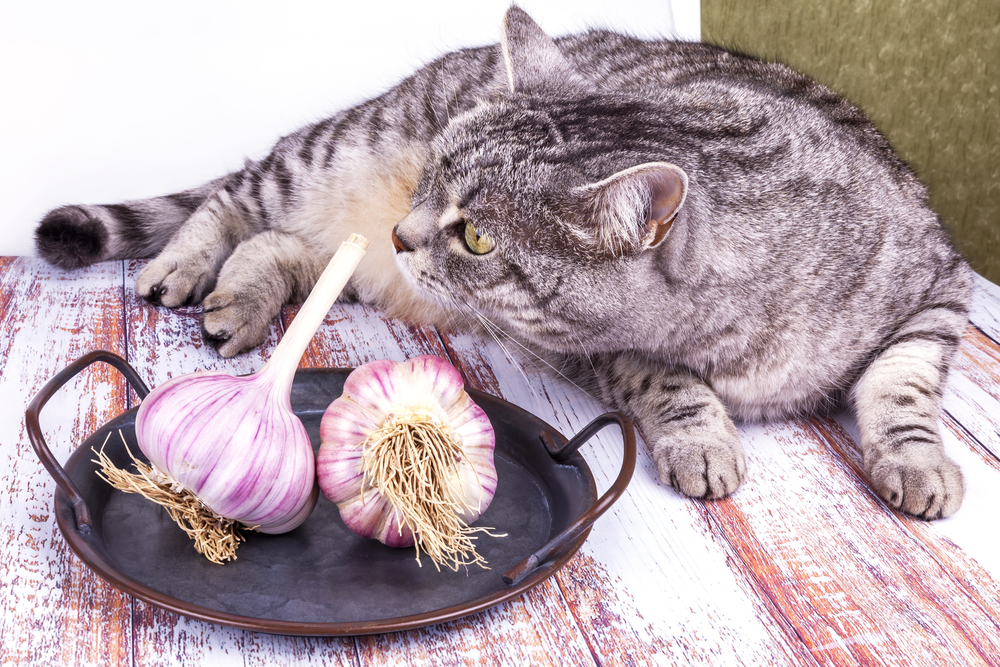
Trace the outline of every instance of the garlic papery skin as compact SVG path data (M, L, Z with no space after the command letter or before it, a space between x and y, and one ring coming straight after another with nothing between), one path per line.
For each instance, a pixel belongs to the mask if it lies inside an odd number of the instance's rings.
M389 490L380 490L376 462L371 461L373 443L382 443L383 456L391 457L394 452L387 439L395 431L426 428L449 442L437 451L450 451L448 464L435 469L454 514L466 528L483 514L495 496L497 480L494 458L495 434L486 414L465 391L461 375L448 361L428 354L402 362L383 360L368 363L352 371L345 382L343 394L328 407L320 426L321 445L317 459L317 476L322 493L338 506L345 525L356 533L395 547L416 546L430 555L437 566L443 563L453 567L482 561L473 550L448 551L443 559L435 556L434 546L426 543L428 536L418 528L427 518L408 514L408 507L426 501L430 490L419 490L420 479L398 475L392 488L406 487L413 491L398 507L389 500ZM462 529L464 547L469 547L468 533L483 529ZM403 460L397 470L410 465Z
M176 377L155 388L144 398L136 414L135 429L137 443L153 468L149 476L137 465L138 475L104 469L104 476L122 491L142 493L170 510L182 506L193 519L176 520L195 541L195 549L217 563L235 557L236 540L231 532L223 535L211 527L225 520L266 533L284 533L297 527L310 515L318 499L313 448L306 429L292 409L290 395L295 372L302 354L363 256L368 243L364 236L352 235L331 260L264 367L252 376L236 377L220 371L197 372Z
M265 375L234 377L222 372L201 372L175 378L162 385L141 404L136 419L136 439L157 473L195 496L215 514L265 533L284 533L300 525L313 509L317 498L313 450L306 430L291 408L288 395L278 393Z

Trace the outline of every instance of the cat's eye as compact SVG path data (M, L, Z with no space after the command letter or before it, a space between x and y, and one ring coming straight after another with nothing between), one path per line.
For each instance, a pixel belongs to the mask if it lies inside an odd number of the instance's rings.
M470 222L466 221L465 226L465 243L469 250L475 254L483 255L490 252L495 246L494 241L487 235L478 231L474 225Z

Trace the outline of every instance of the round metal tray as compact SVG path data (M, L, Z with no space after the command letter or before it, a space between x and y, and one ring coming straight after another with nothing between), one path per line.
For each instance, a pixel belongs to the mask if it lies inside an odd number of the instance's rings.
M475 525L490 526L507 537L480 536L476 547L492 569L437 570L425 556L419 566L411 549L394 549L356 535L344 527L336 507L321 495L315 511L301 527L280 536L248 532L235 560L218 566L196 553L191 542L160 507L137 495L119 492L97 476L94 451L107 442L105 452L119 468L130 466L124 445L139 456L134 434L135 408L108 422L80 445L62 467L52 456L39 427L39 412L51 396L72 377L97 360L111 364L124 374L141 398L149 391L126 361L110 352L96 351L82 357L55 376L32 401L25 415L29 436L41 460L58 484L54 499L57 522L70 547L95 572L118 589L157 606L185 616L246 629L280 634L330 636L366 634L410 629L467 616L520 595L559 570L583 544L594 521L623 493L635 466L635 433L628 419L617 413L602 415L569 441L535 416L496 397L470 389L470 396L486 411L496 432L497 495ZM350 369L298 370L292 390L292 405L318 449L320 419L328 404L340 394ZM599 499L591 471L576 449L607 424L617 424L622 429L625 451L623 466L614 485Z

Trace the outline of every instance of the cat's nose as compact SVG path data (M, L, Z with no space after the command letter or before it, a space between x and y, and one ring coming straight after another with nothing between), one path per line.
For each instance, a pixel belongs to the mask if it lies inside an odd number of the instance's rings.
M392 231L391 237L393 245L397 253L406 251L410 251L413 249L406 246L397 234L396 227L394 227Z

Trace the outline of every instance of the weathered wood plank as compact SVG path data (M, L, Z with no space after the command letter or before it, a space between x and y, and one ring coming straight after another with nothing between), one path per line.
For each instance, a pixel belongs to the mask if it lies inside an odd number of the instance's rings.
M815 664L792 628L760 593L754 580L746 575L736 553L704 516L699 503L682 498L658 481L653 463L641 442L639 462L627 493L597 524L578 556L555 577L594 654L605 664L764 665ZM540 416L569 437L603 411L602 406L579 390L524 361L514 365L495 344L467 335L443 334L446 345L471 384L502 397ZM621 437L606 429L580 451L592 469L600 491L607 488L617 475L622 459Z
M260 369L266 362L280 335L280 324L276 317L269 338L262 346L232 359L223 359L209 346L203 342L200 326L200 307L173 309L154 307L137 296L134 286L137 273L146 265L146 260L130 260L125 263L125 306L127 317L128 361L151 388L175 376L200 370L223 370L235 374L247 374Z
M23 409L42 383L71 360L98 346L125 353L151 385L196 368L223 368L240 374L260 368L281 332L280 322L263 350L226 362L202 345L196 309L173 311L151 308L135 298L132 287L139 262L102 265L68 275L33 260L0 260L0 407L8 413L0 428L0 453L5 459L5 496L0 502L0 529L4 530L0 574L6 596L0 608L0 664L462 664L861 664L996 664L1000 590L1000 539L988 527L1000 499L1000 463L995 457L1000 409L1000 361L994 325L1000 304L993 285L978 291L971 320L979 329L967 332L945 400L944 438L948 449L964 469L969 487L965 505L955 517L930 524L889 512L863 485L850 418L744 428L751 478L732 500L703 504L681 498L655 480L655 468L644 451L627 497L600 521L578 557L551 581L519 600L468 619L415 632L355 639L316 640L255 634L185 619L130 599L99 580L68 551L51 516L52 483L37 462L23 433ZM527 381L492 343L383 321L377 310L348 306L330 313L322 338L308 349L304 365L351 366L376 358L404 358L427 352L453 356L471 383L524 406L569 436L603 409L568 385L529 367ZM47 437L63 461L77 442L128 405L124 384L114 370L100 366L78 378L52 401L42 415ZM621 441L606 431L583 451L603 489L618 472Z
M970 311L970 321L987 335L995 341L1000 342L1000 287L977 274L973 294L972 307Z
M3 493L0 500L0 580L3 584L3 601L0 606L0 664L131 666L131 600L98 578L73 555L59 531L52 510L55 485L34 454L24 427L24 409L43 385L63 367L93 349L103 348L122 353L124 348L121 263L107 263L70 273L48 267L39 260L24 258L0 258L0 394L0 456ZM125 382L115 370L101 363L79 375L46 404L40 419L46 441L61 463L95 429L125 409L126 397Z
M993 619L1000 619L1000 534L984 527L993 525L996 509L1000 504L1000 460L981 444L980 436L974 436L967 427L950 414L945 414L941 430L946 451L962 468L966 484L966 495L961 509L953 517L933 522L921 522L900 516L901 525L918 539L967 591ZM828 444L845 459L859 477L863 477L860 453L854 444L859 436L854 420L845 415L837 415L836 424L824 429ZM951 382L963 374L958 370L951 375Z
M912 534L902 525L911 520L889 511L869 490L850 455L854 443L831 422L806 420L782 424L743 427L740 431L747 449L748 481L733 498L706 506L745 562L750 563L764 590L796 628L822 664L992 664L990 656L1000 655L996 622Z
M995 523L995 513L1000 504L1000 406L1000 345L971 327L965 333L944 397L946 416L942 433L949 452L962 468L967 488L966 498L960 511L946 521L934 523L921 529L938 536L951 545L961 545L961 558L953 556L959 564L951 568L956 577L987 586L985 597L993 596L993 604L984 606L994 610L995 618L1000 618L1000 610L997 606L1000 594L991 582L1000 582L1000 534L983 527ZM976 567L963 565L965 559L974 560ZM980 575L980 570L985 570L992 578ZM979 586L969 586L974 591Z
M134 621L137 629L136 664L163 667L171 666L206 665L213 667L272 667L276 665L314 665L326 667L354 667L358 665L353 640L349 638L317 638L280 636L243 631L184 618L137 601Z
M409 665L585 665L594 663L587 645L566 609L558 588L548 581L520 598L475 615L455 621L413 631L356 638L361 664L377 666L388 664ZM423 354L434 354L448 358L447 351L435 331L384 319L379 310L359 305L334 306L304 357L303 365L318 367L353 367L377 359L402 360ZM294 316L295 309L286 309L286 318Z
M342 305L337 303L332 309L304 353L300 366L307 368L353 368L368 362L384 358L399 361L425 354L433 354L447 358L447 353L436 332L432 329L407 325L399 321L384 318L379 309L359 304ZM295 315L298 307L288 306L283 311L283 321L286 328Z
M909 520L905 525L968 592L994 620L1000 620L1000 538L994 530L983 528L995 524L995 515L1000 503L1000 464L995 457L979 448L960 425L949 417L944 420L943 434L946 446L962 467L967 487L966 498L960 511L944 521L929 523Z
M933 556L905 532L894 527L896 518L877 502L855 473L848 470L838 456L833 456L802 426L777 424L768 427L744 427L743 435L749 453L750 479L732 500L705 504L707 515L754 577L764 599L770 600L803 638L816 659L823 664L909 664L914 655L947 662L958 659L967 664L990 664L986 657L994 651L995 621L977 605L977 596L962 588L948 571L935 564ZM897 546L912 545L914 553L900 557ZM927 573L920 582L912 581L914 569ZM947 599L947 611L940 610L938 599ZM775 516L791 527L783 528L774 524ZM910 617L914 607L920 610L920 616ZM532 387L544 386L532 378ZM706 635L698 634L703 648ZM601 558L604 564L618 559ZM593 536L587 544L599 544ZM643 604L644 611L656 608Z
M962 468L968 488L962 510L948 520L930 523L911 522L907 524L951 571L995 618L1000 618L1000 554L1000 534L982 527L991 523L996 510L1000 505L1000 480L996 477L1000 469L1000 344L983 334L979 328L970 326L964 334L944 396L945 413L942 432L947 450Z
M964 333L963 338L954 362L955 369L982 389L994 400L1000 402L1000 343L994 341L975 328L970 326Z
M133 618L136 663L143 664L195 666L301 664L357 666L355 647L352 639L312 640L255 633L184 618L136 600ZM233 359L223 359L210 347L202 342L198 308L172 310L154 307L138 298L134 290L135 276L146 262L140 261L126 262L125 299L128 327L128 359L151 388L176 375L202 370L223 370L235 374L245 374L258 370L263 366L280 337L282 330L281 322L276 317L269 339L259 348Z
M958 351L944 396L943 404L945 411L961 424L978 443L995 457L1000 457L1000 346L974 327L968 327Z
M971 595L994 620L1000 619L1000 539L994 531L983 528L992 524L996 509L1000 504L1000 462L981 448L957 422L945 416L942 433L946 450L962 467L967 487L966 497L962 507L953 517L933 522L922 522L900 516L901 525L915 536ZM858 436L855 422L840 415L835 427L824 429L829 443L861 476L860 455L853 443Z

